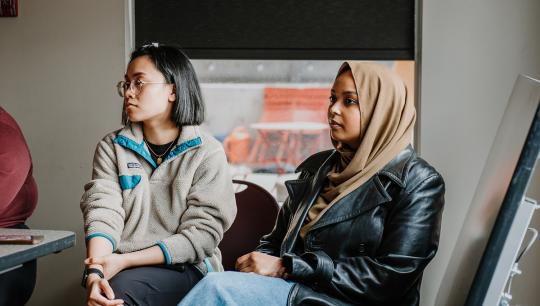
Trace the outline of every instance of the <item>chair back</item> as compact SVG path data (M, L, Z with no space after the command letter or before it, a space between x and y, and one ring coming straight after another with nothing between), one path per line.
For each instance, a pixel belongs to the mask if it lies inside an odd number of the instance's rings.
M243 189L235 194L237 207L237 216L230 229L224 234L224 238L219 245L222 255L223 266L226 271L234 271L237 258L255 250L259 243L261 237L271 232L273 228L278 214L279 206L273 196L263 188L253 183L240 180L233 180L234 184L245 186Z

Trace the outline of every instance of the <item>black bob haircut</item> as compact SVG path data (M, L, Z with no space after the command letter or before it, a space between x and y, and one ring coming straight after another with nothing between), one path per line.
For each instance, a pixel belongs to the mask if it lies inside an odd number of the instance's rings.
M135 59L142 56L148 56L152 61L156 67L162 74L167 82L174 85L176 92L176 98L171 113L171 120L179 127L190 125L201 125L205 118L205 109L201 91L195 71L189 59L179 47L155 43L151 43L142 46L133 51L130 58L130 63ZM123 105L122 118L122 124L127 125L130 123L125 107Z

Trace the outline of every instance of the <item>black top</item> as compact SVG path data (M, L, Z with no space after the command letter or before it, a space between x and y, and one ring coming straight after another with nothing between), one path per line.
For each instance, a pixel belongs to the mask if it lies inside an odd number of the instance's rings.
M178 139L178 136L175 140L165 144L159 145L153 144L146 140L145 141L149 148L149 152L152 158L157 165L157 161L158 157L161 157L162 161L167 157L170 152L174 147L174 143L176 143Z
M260 0L255 2L247 0L223 1L216 0L196 1L183 1L167 0L163 1L143 0L135 0L135 35L136 45L141 45L153 41L164 43L180 44L190 58L205 59L310 59L326 60L331 59L385 60L415 59L415 27L417 12L416 1L400 0L389 0L369 1L365 0L329 1L308 1Z

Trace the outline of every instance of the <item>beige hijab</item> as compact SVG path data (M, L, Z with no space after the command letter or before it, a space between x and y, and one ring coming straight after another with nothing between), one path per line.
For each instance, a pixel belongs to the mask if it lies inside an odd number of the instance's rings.
M334 146L341 156L340 160L327 175L328 179L326 184L315 203L310 210L305 224L302 228L300 234L302 239L310 229L332 205L367 181L403 150L412 140L416 115L413 99L408 92L404 83L397 74L385 67L374 63L349 61L342 64L338 73L338 77L347 67L351 70L359 99L360 115L360 133L361 141L359 147L354 151L338 141L333 141Z

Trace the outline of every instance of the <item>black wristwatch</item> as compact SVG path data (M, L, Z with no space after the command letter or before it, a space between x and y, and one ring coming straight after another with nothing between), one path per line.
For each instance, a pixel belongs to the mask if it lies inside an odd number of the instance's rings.
M81 286L84 288L86 288L86 284L89 274L95 273L96 274L102 279L104 278L104 274L103 273L100 269L94 268L86 268L85 266L85 269L83 273L82 281L81 282Z

